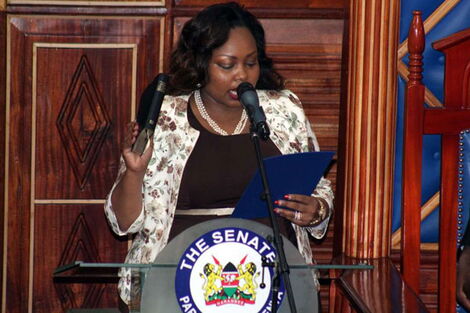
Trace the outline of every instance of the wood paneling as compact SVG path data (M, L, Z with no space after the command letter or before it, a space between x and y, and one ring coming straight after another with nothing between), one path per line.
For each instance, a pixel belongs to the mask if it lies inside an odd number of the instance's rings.
M5 239L4 234L5 230L4 223L4 214L5 210L4 206L5 200L5 186L7 182L5 178L5 161L6 153L5 147L6 125L5 121L6 111L6 105L0 105L0 207L3 208L0 212L0 243L3 248ZM0 1L0 69L6 69L6 40L7 42L6 33L6 15L4 11L1 11L2 5ZM0 103L6 102L6 71L0 71ZM0 281L3 282L4 270L2 269L0 276ZM3 264L3 255L4 257L3 249L1 249L0 256ZM3 283L0 285L0 291L3 295Z
M98 6L75 5L71 6L47 6L19 4L13 4L8 6L8 12L11 14L47 14L77 16L84 16L91 15L105 17L103 16L116 17L120 16L137 17L141 17L145 16L150 17L161 16L167 13L168 10L164 7L144 7Z
M242 0L238 1L248 8L268 8L270 7L291 9L296 8L318 8L322 9L337 8L343 8L348 4L347 0L293 0L289 1L279 0ZM175 6L190 6L203 7L208 5L208 0L174 0Z
M80 259L96 262L118 262L123 260L127 249L127 241L113 237L104 216L102 203L114 180L119 162L119 144L125 124L133 118L139 96L149 81L161 70L164 20L160 18L106 18L92 17L74 18L63 16L12 16L8 19L10 68L8 89L9 131L8 150L8 190L7 215L8 221L6 305L7 312L63 312L73 307L116 306L117 296L115 285L109 287L90 284L53 284L52 272L55 267Z
M165 6L165 0L156 1L140 0L131 1L127 0L7 0L8 5L33 5L52 6L56 5L67 6L74 6L78 5L87 6L151 6Z
M317 137L322 150L337 151L339 120L340 96L340 84L342 57L343 20L333 19L287 19L283 20L275 19L261 19L266 30L267 52L273 59L276 68L286 79L286 87L296 93L300 98ZM318 241L312 241L312 246L314 258L318 263L327 263L331 262L335 224L330 222L330 227L324 240ZM322 312L328 311L328 289L323 287L321 294ZM327 178L336 186L336 162L327 174Z
M64 279L51 283L51 274L57 267L72 263L78 260L86 262L99 263L103 262L112 263L122 259L126 246L125 241L116 241L103 216L102 204L89 205L85 204L66 205L56 204L38 204L34 206L35 212L34 247L33 300L33 312L65 312L69 309L81 307L88 308L103 308L117 307L117 292L115 284L94 283L84 284L73 284Z
M71 45L59 46L51 45L35 47L36 73L35 85L36 121L36 143L37 153L35 159L37 166L35 170L35 178L39 183L35 191L37 199L71 199L80 198L89 199L103 199L111 187L113 182L106 173L116 169L116 157L119 153L114 141L121 133L122 127L131 115L131 105L121 107L120 103L132 103L133 78L136 65L132 56L137 53L137 47L133 45L85 45L75 47ZM53 179L48 179L57 168L61 169L61 175L68 184L59 184ZM117 78L110 83L109 77Z

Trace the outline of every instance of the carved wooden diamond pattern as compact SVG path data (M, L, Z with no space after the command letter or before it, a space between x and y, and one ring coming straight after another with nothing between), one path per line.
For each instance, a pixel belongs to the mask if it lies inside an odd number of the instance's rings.
M67 92L65 100L63 104L56 122L57 127L70 164L80 188L83 189L87 182L97 157L111 126L111 122L104 105L90 65L85 55L82 56L79 64L73 76L72 82Z
M62 254L59 266L67 265L79 261L94 263L100 263L99 253L93 240L92 233L88 226L84 215L80 213L75 222L66 244L64 245L65 249ZM69 280L54 283L54 285L65 313L72 308L92 308L97 307L104 291L105 286L102 284L94 284L89 281L80 281L73 277Z

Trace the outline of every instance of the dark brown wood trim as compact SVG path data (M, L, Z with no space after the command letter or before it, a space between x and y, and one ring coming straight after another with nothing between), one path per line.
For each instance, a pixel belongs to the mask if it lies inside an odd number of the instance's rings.
M122 16L158 16L167 14L167 9L163 7L128 7L112 6L104 7L93 6L95 7L87 6L78 6L50 5L46 6L34 5L7 5L7 13L12 14L49 14L72 15L76 16L77 15Z
M6 125L6 105L0 105L0 206L3 210L0 210L0 246L1 244L0 257L3 265L3 260L4 256L3 252L4 242L4 233L5 231L4 226L5 198L5 169L6 145L5 141ZM6 69L6 15L4 11L0 11L0 69ZM0 71L0 103L6 103L6 70ZM0 273L0 281L3 282L3 270ZM0 294L3 294L3 283L0 286Z
M348 87L349 65L349 42L350 28L349 7L347 7L343 27L344 26L342 52L341 77L341 87L339 120L338 143L338 153L337 151L338 160L337 181L335 199L335 207L334 224L339 226L335 228L335 235L333 245L333 255L335 256L340 254L342 249L343 228L344 206L345 186L346 156L346 139L348 112L347 108L348 102Z
M253 14L259 18L304 18L327 19L343 19L345 15L345 9L297 9L275 8L251 8L250 10ZM176 7L172 9L173 16L177 17L186 16L193 16L203 8L201 7Z

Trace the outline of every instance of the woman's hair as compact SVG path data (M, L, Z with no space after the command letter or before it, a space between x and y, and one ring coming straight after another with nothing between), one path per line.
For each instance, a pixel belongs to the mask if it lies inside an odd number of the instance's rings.
M230 31L236 27L246 27L252 34L256 42L260 72L260 76L256 86L257 89L268 89L279 90L284 88L284 78L273 69L272 60L266 54L264 29L255 16L237 3L231 2L212 5L203 10L185 24L176 47L172 53L170 62L169 75L168 93L174 95L186 94L208 83L208 66L213 50L222 46L228 39Z

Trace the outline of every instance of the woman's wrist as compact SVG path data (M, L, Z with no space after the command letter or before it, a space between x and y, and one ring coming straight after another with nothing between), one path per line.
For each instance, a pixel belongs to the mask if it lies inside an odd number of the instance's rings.
M315 226L319 224L327 218L329 214L329 207L325 200L322 200L324 199L318 197L314 197L318 202L318 210L316 215L308 225L309 226Z
M140 183L144 182L143 181L143 179L146 173L146 169L137 171L132 169L127 168L124 173L124 177L127 179L135 182L136 181Z

